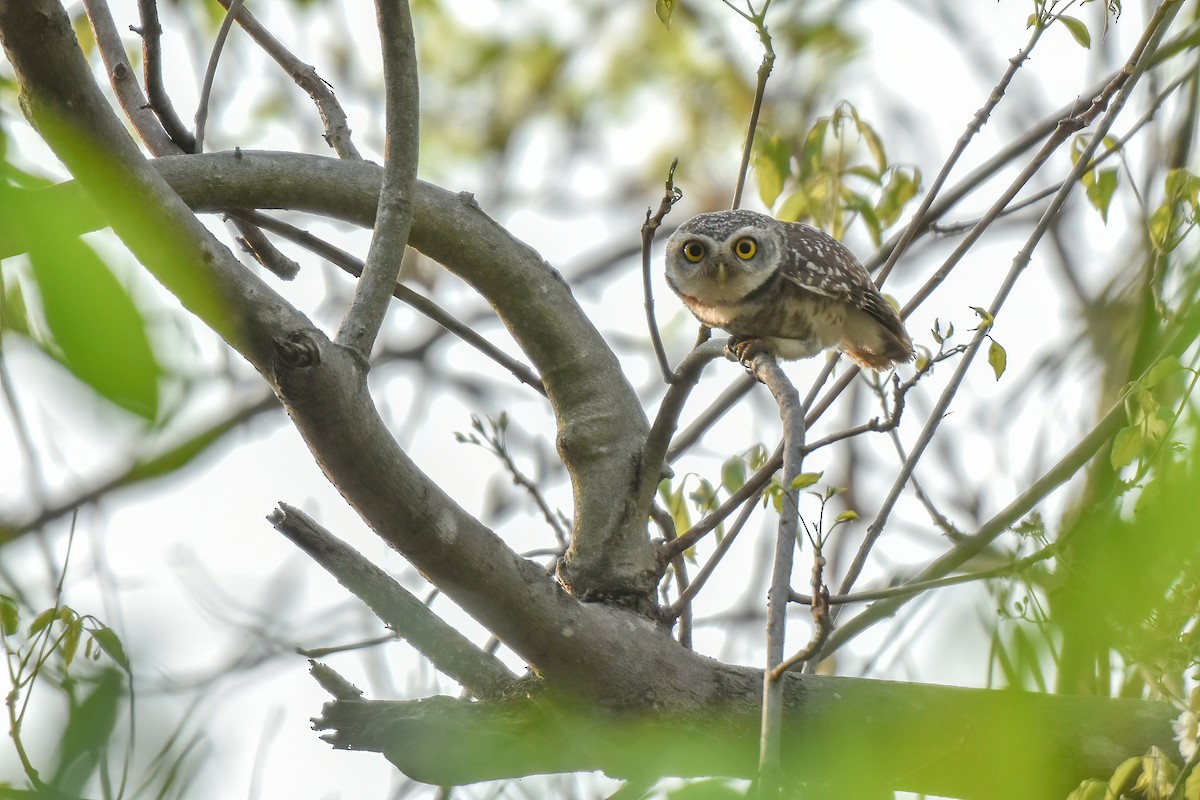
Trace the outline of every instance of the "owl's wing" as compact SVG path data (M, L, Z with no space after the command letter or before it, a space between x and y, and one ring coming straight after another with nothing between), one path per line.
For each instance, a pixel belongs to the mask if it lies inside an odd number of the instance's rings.
M840 301L862 310L890 329L903 328L895 310L878 291L869 275L848 248L825 232L803 223L785 223L787 246L781 269L784 278L809 292Z

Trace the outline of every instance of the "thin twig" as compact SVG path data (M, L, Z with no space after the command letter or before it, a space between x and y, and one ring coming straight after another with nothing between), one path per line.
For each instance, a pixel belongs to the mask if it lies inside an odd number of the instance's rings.
M906 582L901 585L878 589L828 596L825 601L831 605L841 605L897 598L908 598L927 591L991 579L1006 577L1025 571L1040 562L1056 556L1062 549L1063 543L1059 541L1045 546L1034 553L1005 565L991 569L927 580ZM800 604L807 605L812 602L812 596L793 593L790 597L791 601Z
M161 26L159 20L156 0L138 0L141 28L131 27L133 31L141 36L143 43L144 78L151 108L174 143L185 153L195 153L195 140L193 135L185 126L176 113L166 91L162 76Z
M1053 222L1115 120L1144 70L1154 45L1160 40L1170 19L1178 10L1178 0L1168 0L1159 6L1127 63L1127 70L1122 70L1082 114L1063 120L1033 160L993 206L988 217L993 219L1015 195L1017 186L1024 184L1050 155L1075 132L1089 125L1104 112L1091 139L1087 143L1076 164L1014 260L1009 272L996 293L988 310L992 318L998 314L1016 282L1031 259L1033 251ZM981 324L939 399L877 514L844 577L838 594L847 594L861 573L869 553L878 539L907 480L939 427L975 356L988 338L988 325ZM979 238L968 235L969 241Z
M422 313L450 333L458 337L509 371L521 382L527 384L544 396L547 392L540 379L531 368L506 353L470 326L463 323L431 300L416 292L402 283L396 282L392 295ZM321 256L348 273L357 277L362 274L363 262L352 255L308 232L259 212L243 212L237 214L263 228L273 231Z
M689 597L695 594L687 574L684 554L680 552L673 555L670 559L676 581L677 601L662 613L663 620L679 620L678 642L690 650L693 645L693 632L691 605L681 602L684 597ZM674 520L666 510L656 503L651 508L651 517L658 526L666 542L673 541L677 536ZM672 609L679 608L679 613L672 613Z
M690 602L700 590L728 551L748 520L755 508L756 502L749 502L744 504L738 516L727 533L720 541L712 554L689 585L665 611L663 616L668 620L676 618L683 614L690 614Z
M237 22L246 32L279 66L283 68L297 85L309 95L316 107L323 123L325 140L332 147L339 157L344 159L361 160L361 156L352 141L348 118L328 83L324 81L312 66L304 63L293 54L268 31L244 6L236 14ZM229 9L233 0L217 0L221 5Z
M655 316L652 289L651 249L655 234L660 225L675 203L682 197L682 192L673 184L673 176L678 163L678 158L674 158L671 163L665 183L664 193L657 212L652 215L649 208L646 213L646 220L641 229L644 305L648 329L654 351L664 382L671 384L672 374Z
M764 49L764 55L757 72L756 89L746 135L734 193L731 205L731 209L738 209L741 204L757 127L765 94L766 85L773 68L775 57L771 37L765 22L766 15L770 5L770 0L766 1L761 12L755 13L750 19L754 25Z
M192 153L203 153L203 142L212 88L218 63L234 19L243 4L244 0L232 0L221 23L208 60L195 117L195 142Z
M892 248L887 260L876 277L876 284L880 287L891 273L900 257L907 249L916 235L925 225L926 216L953 168L958 162L970 142L986 123L991 114L1004 96L1010 83L1031 52L1046 28L1040 24L1035 24L1029 40L1023 49L1009 61L1009 67L993 89L984 105L978 110L946 160L911 220L902 233L899 242Z
M182 154L183 150L173 141L152 109L135 76L106 0L83 0L83 6L93 32L93 36L115 94L126 116L145 145L156 156Z

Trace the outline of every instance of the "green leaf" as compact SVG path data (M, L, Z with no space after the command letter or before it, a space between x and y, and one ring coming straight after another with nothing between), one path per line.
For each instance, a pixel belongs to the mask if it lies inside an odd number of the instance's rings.
M878 169L882 173L887 167L887 158L883 143L877 133L872 126L855 116L859 132L866 144Z
M782 192L784 184L790 174L790 149L785 141L779 136L761 136L756 142L752 165L761 200L768 208L772 207Z
M776 211L776 217L782 221L792 222L800 220L808 216L811 203L809 196L804 188L798 188L784 200Z
M856 520L860 517L855 510L845 510L836 516L835 522L847 522Z
M1085 182L1087 196L1093 207L1099 211L1103 221L1107 224L1107 216L1109 207L1118 185L1118 172L1115 168L1096 171L1088 174L1094 177L1090 180Z
M1174 228L1175 218L1173 204L1168 201L1160 205L1151 216L1148 225L1148 231L1150 239L1156 250L1168 250Z
M1065 15L1060 15L1059 19L1066 27L1076 42L1086 49L1090 49L1091 43L1091 37L1086 25L1080 19Z
M985 330L991 328L994 323L994 316L987 310L981 307L975 306L971 306L972 310L981 318L981 325L975 330Z
M790 488L797 491L804 489L815 484L821 479L823 472L811 472L807 473L802 473L798 475L792 480Z
M1150 387L1156 386L1164 380L1184 368L1176 356L1171 355L1163 358L1156 362L1148 372L1147 376L1143 382L1145 386Z
M742 487L746 481L746 464L743 459L736 457L731 457L723 463L721 471L721 485L728 493L732 494Z
M656 0L655 13L664 26L669 30L670 24L670 20L676 4L676 0Z
M96 770L113 734L124 689L124 675L117 669L106 669L100 676L93 690L71 710L59 742L59 762L55 770L53 786L68 796L79 796L85 786Z
M988 353L988 362L994 370L996 380L998 381L1006 369L1007 361L1006 350L997 342L992 339Z
M19 606L17 602L13 597L6 595L0 595L0 628L5 636L14 635L19 629Z
M119 406L146 419L154 419L158 413L158 384L160 369L151 347L144 320L128 293L94 251L79 238L67 236L55 237L43 236L30 251L29 256L47 324L64 365L77 377L102 396Z
M1142 450L1142 433L1139 426L1128 426L1119 430L1114 438L1110 454L1110 463L1114 470L1118 470L1134 461Z
M78 650L78 646L82 636L83 628L82 620L76 617L71 622L66 625L62 645L62 649L61 654L64 661L64 667L69 667L73 661Z
M130 663L118 636L111 628L103 627L91 633L92 637L96 642L112 660L124 669L127 673L131 671Z
M34 636L44 629L58 616L58 609L51 607L39 613L30 624L29 633L30 637Z

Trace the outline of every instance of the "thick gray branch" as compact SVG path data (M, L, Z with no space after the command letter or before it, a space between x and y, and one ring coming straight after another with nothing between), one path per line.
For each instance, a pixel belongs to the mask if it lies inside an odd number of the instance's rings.
M490 302L541 375L559 424L558 446L575 488L574 535L564 577L583 596L624 595L647 596L652 592L657 563L646 533L644 519L633 513L642 447L649 429L643 410L611 350L575 301L567 284L539 255L484 214L468 193L456 194L419 181L410 244L474 286ZM287 208L341 219L367 228L374 224L381 173L379 165L302 154L241 151L158 159L152 162L171 186L196 210L216 212L231 208ZM31 195L28 201L56 208L58 217L81 231L103 225L94 210L81 207L72 187L65 185ZM21 243L11 238L0 243L0 257L21 250Z
M67 15L54 0L0 2L0 39L14 68L28 115L135 255L187 307L248 359L271 383L326 474L369 525L465 609L547 677L583 695L611 695L619 702L636 702L620 685L623 679L643 688L652 680L689 681L687 666L625 650L635 637L650 641L651 627L596 605L585 605L566 594L540 566L519 557L424 475L397 445L366 390L357 358L334 344L223 248L138 150L101 95L80 53ZM583 320L568 292L525 247L508 239L508 261L493 248L505 234L472 205L449 198L446 210L455 233L432 231L433 250L501 276L475 276L490 298L517 322L509 321L521 338L530 339L566 428L591 422L590 435L612 435L632 448L623 428L597 429L592 416L596 404L610 403L607 420L627 423L622 391L637 405L612 356L592 327L564 330L565 342L525 327L542 319ZM612 468L613 450L626 467L619 446L597 448L583 471ZM358 188L372 217L379 181L378 166ZM606 664L612 670L603 678L579 667L583 664ZM578 378L595 395L580 398L570 378ZM317 182L306 187L311 197L331 190ZM554 354L561 351L581 361L559 364ZM559 292L539 292L543 280ZM612 486L612 478L599 475L600 486ZM227 163L249 162L231 154ZM244 195L229 205L246 206Z
M280 502L279 509L267 517L271 524L334 576L340 583L369 606L380 619L431 661L436 668L459 683L476 697L496 696L517 679L495 656L481 649L433 613L431 609L405 589L389 575L296 508Z
M1172 753L1170 705L1137 700L1027 694L788 673L785 679L785 715L781 761L786 781L810 786L822 797L867 797L898 790L980 800L1060 800L1086 777L1107 777L1123 759L1156 744ZM721 701L618 715L559 705L544 697L509 702L469 703L439 696L415 702L329 702L317 723L333 746L382 752L408 776L427 783L449 785L532 774L599 770L618 777L695 776L754 776L757 760L759 673L739 668L713 666L727 690Z

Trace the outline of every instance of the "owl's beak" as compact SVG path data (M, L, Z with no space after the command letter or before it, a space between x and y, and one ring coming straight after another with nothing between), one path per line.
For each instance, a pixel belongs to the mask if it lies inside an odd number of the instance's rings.
M716 279L719 287L724 287L728 279L728 271L727 266L723 260L717 263L716 275Z

